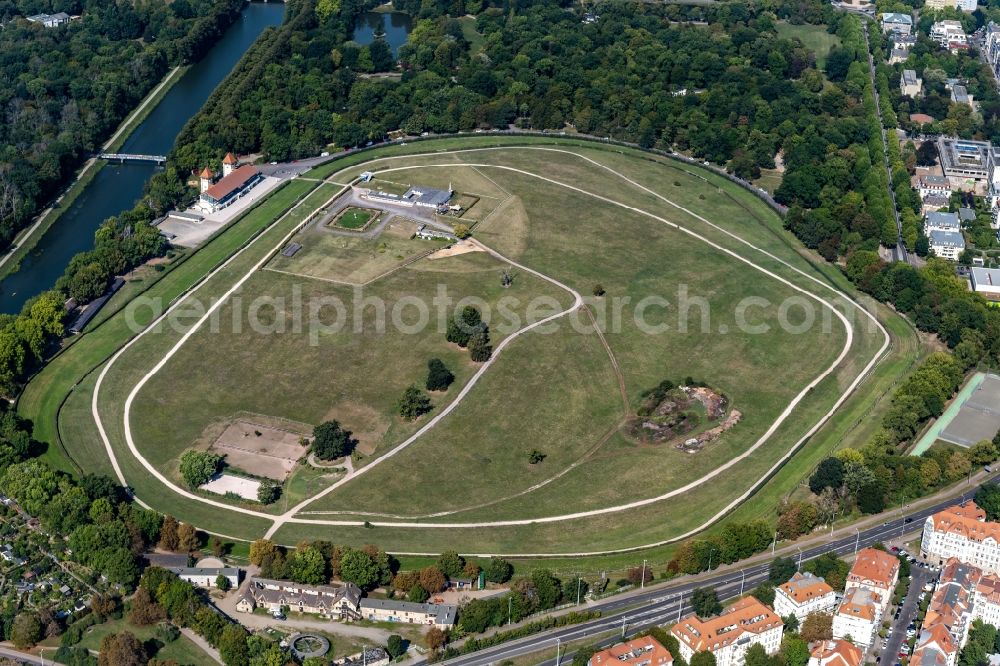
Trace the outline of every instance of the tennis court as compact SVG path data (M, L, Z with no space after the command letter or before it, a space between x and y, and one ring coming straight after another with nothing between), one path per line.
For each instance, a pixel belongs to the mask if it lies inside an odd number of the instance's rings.
M992 439L1000 428L1000 376L987 374L979 385L961 407L957 415L944 429L941 434L941 439L962 446L970 446L984 439Z
M928 430L911 452L911 455L919 455L926 451L935 441L940 440L964 447L969 447L984 439L992 439L1000 428L1000 376L994 374L976 373L961 391L954 401Z

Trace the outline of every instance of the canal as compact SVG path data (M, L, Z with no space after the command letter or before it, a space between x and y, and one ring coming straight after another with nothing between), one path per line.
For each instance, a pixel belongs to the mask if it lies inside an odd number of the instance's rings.
M0 312L17 313L28 299L52 287L74 255L93 248L95 231L104 220L131 208L141 196L145 183L159 167L146 164L107 164L66 211L22 260L18 270L0 282ZM227 75L250 46L267 27L280 25L286 8L282 2L253 2L246 7L241 18L236 20L202 60L190 67L146 119L129 137L119 152L143 154L167 154L183 126L202 106L212 92Z

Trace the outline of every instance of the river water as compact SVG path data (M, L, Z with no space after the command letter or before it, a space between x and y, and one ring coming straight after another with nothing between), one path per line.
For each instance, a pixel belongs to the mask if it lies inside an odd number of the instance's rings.
M0 282L0 312L17 313L27 299L53 287L74 254L93 248L95 231L104 220L131 208L141 196L145 183L159 167L149 164L109 164L102 169L69 209L52 226L29 254L22 259L19 270ZM249 47L267 27L280 25L286 8L282 2L253 2L246 7L241 18L237 19L201 61L192 66L164 97L143 123L133 132L119 152L124 153L166 155L183 126L203 105L214 89L226 77Z

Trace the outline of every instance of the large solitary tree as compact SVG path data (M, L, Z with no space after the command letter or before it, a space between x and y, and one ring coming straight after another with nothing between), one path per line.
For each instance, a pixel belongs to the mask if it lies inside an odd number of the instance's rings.
M218 471L222 461L220 456L204 451L187 450L180 458L180 472L188 486L194 489L208 482Z
M454 379L454 375L444 364L439 358L433 358L428 361L428 374L425 384L425 388L430 391L446 391Z
M429 397L415 385L411 385L405 391L398 404L398 409L399 413L404 419L412 421L431 410L432 406Z
M313 433L314 437L312 451L320 460L334 460L351 454L358 441L351 437L352 433L342 428L337 420L325 422L315 427Z

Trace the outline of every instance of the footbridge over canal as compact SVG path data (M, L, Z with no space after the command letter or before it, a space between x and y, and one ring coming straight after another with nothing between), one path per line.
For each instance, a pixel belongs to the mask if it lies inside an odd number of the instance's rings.
M130 153L99 153L98 158L111 161L128 162L142 162L159 164L164 164L167 156L159 155L129 154Z

